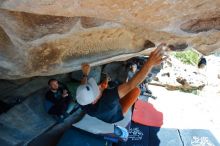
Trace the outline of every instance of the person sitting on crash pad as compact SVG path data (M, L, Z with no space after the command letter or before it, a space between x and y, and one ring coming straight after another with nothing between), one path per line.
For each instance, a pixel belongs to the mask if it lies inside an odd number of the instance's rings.
M49 88L49 92L48 90L45 96L47 104L48 102L47 108L48 113L52 115L61 116L61 115L65 116L65 114L68 114L68 108L71 104L73 102L72 98L73 99L69 94L67 89L66 88L61 86L56 79L50 79L48 82Z
M90 65L88 64L82 64L83 79L82 80L81 84L77 89L76 94L76 98L77 102L81 105L82 110L89 115L93 117L95 117L105 122L110 123L114 123L119 121L123 119L124 115L128 110L135 102L140 94L140 89L136 87L145 79L150 71L154 65L158 65L159 64L163 61L162 56L163 58L163 50L159 48L156 49L156 50L151 53L148 60L147 60L139 71L127 82L119 85L119 86L112 89L102 88L103 87L97 85L96 81L92 78L88 79L88 77L90 70Z

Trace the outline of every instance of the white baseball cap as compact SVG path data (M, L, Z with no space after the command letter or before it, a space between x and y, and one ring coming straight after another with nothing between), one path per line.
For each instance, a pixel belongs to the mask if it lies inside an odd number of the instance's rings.
M96 98L100 93L99 87L98 86L96 82L93 78L91 78L89 79L87 84L81 85L77 88L76 94L76 98L77 102L81 105L85 105L90 104L94 101L96 100Z

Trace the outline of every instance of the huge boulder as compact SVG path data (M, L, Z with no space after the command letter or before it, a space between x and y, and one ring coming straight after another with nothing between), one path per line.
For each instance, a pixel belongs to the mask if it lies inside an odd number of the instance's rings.
M204 54L209 54L215 51L219 51L220 41L220 0L214 0L210 2L204 0L183 0L179 1L167 0L148 0L142 1L138 0L118 1L109 1L98 0L94 1L86 0L82 1L70 0L66 1L60 0L46 0L42 1L28 0L4 0L0 2L0 79L16 79L37 76L41 76L59 74L79 70L82 62L90 63L93 66L101 65L110 62L124 60L144 53L149 54L153 49L142 52L144 49L144 41L149 40L157 44L161 42L166 42L169 44L180 44L180 46L192 46L200 52Z

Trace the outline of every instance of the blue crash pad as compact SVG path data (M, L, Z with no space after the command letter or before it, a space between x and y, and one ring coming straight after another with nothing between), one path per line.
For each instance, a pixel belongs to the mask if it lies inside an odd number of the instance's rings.
M219 142L215 138L210 131L206 130L194 129L187 129L181 130L177 129L165 128L154 127L141 125L133 122L132 121L129 132L129 137L127 142L121 142L116 146L220 146Z
M175 129L163 129L156 127L146 126L136 123L132 122L129 131L129 137L127 142L122 142L116 145L119 146L182 146L182 143L177 130Z
M112 143L106 140L101 136L95 135L84 131L73 127L72 128L66 131L59 142L57 146L112 146Z

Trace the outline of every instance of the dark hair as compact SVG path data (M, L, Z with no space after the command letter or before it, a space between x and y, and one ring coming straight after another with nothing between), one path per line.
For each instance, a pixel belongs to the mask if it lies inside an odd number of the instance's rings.
M51 78L53 79L49 79L48 84L49 86L52 81L57 81L57 79Z

